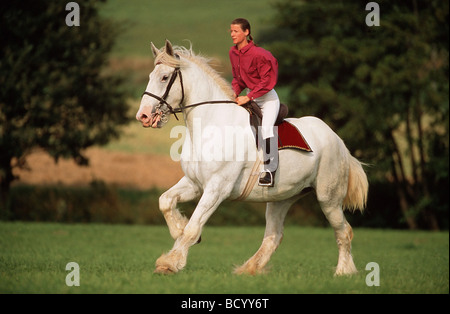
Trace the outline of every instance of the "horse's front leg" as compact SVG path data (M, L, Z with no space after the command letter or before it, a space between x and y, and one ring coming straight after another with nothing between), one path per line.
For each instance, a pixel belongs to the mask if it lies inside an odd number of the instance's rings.
M163 214L170 231L171 236L175 240L182 234L184 229L188 222L188 220L185 216L180 213L176 206L178 202L187 202L195 199L200 196L200 192L196 186L187 178L183 177L179 182L167 191L163 193L159 199L159 205L160 209Z
M155 273L162 273L164 274L175 273L182 269L186 264L188 252L189 248L197 242L201 234L203 226L209 218L214 212L222 201L228 197L229 193L220 189L218 185L213 188L206 188L200 200L189 221L185 227L182 234L177 238L173 247L169 252L157 259Z

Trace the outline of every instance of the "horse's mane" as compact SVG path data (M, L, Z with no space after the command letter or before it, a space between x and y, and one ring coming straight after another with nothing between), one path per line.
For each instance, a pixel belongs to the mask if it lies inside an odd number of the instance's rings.
M181 57L177 58L166 53L164 47L161 49L161 53L156 56L154 63L155 65L161 63L173 67L183 67L187 63L182 59L184 58L194 63L198 66L213 79L226 94L232 99L234 94L230 84L214 69L210 66L211 59L205 57L194 53L191 45L189 49L185 47L181 46L173 46L174 54L175 54Z

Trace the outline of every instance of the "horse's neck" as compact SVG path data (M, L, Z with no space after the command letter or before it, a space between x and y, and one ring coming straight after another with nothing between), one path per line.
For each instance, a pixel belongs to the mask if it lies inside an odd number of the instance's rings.
M185 105L189 105L203 102L214 101L228 101L232 100L229 94L220 87L214 79L197 67L195 67L189 70L189 80L184 83L185 87ZM205 125L210 124L218 126L224 125L232 125L239 121L239 116L246 112L238 108L236 104L225 104L206 104L191 108L185 110L184 115L186 126L191 129L195 119L201 119L204 126Z
M190 143L184 147L190 147L192 154L196 155L197 160L204 160L202 154L204 150L212 149L214 153L219 152L227 151L224 145L229 145L235 141L242 144L242 149L247 150L248 139L253 140L253 134L250 127L248 112L234 103L222 103L218 104L207 104L185 109L184 112L184 118L189 135L184 139ZM186 101L185 106L202 102L215 101L227 101L232 100L229 93L219 86L218 82L206 74L190 73L186 73L185 95ZM217 157L220 160L235 160L228 156ZM230 152L235 153L234 147Z
M219 162L213 167L222 165L221 161L239 160L243 160L255 146L253 134L249 122L249 115L246 110L234 103L221 103L217 104L206 104L190 108L184 109L184 118L186 125L187 131L183 147L182 160L187 161L198 161L213 160ZM232 100L229 93L220 86L215 79L206 74L194 76L186 74L185 95L186 101L185 106L202 102L215 101L227 101ZM210 175L211 164L207 163L207 170L206 174ZM193 163L187 163L183 167L192 167ZM197 173L199 168L195 168Z

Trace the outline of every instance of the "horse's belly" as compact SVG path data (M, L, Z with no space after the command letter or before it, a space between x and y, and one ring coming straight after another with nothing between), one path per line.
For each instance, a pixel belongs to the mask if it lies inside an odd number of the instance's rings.
M275 187L262 187L258 185L258 180L256 180L252 188L245 201L260 202L278 201L290 198L299 194L305 189L313 185L313 180L316 169L316 160L313 153L287 149L279 152L279 166L275 174ZM242 180L238 186L236 186L233 194L229 199L235 199L242 195L251 171L246 171L243 176ZM258 173L264 169L262 167L256 171Z

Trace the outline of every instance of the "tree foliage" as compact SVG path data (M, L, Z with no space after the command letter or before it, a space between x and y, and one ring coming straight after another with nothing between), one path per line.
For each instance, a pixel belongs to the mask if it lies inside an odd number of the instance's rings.
M368 170L372 183L379 182L392 185L396 192L396 201L409 228L427 227L431 228L448 227L448 209L449 97L448 46L449 26L447 1L377 1L380 9L380 26L369 27L365 20L370 11L366 11L367 1L280 1L275 6L277 13L274 22L275 27L263 36L280 63L279 83L290 87L289 107L298 115L315 115L329 123L345 141L352 152L358 157L372 165Z
M34 1L10 1L0 4L0 104L0 178L3 197L7 193L10 184L13 180L12 167L24 167L26 157L32 149L39 147L50 153L56 160L60 157L72 157L80 164L86 164L87 160L82 155L82 150L96 144L105 144L112 138L118 135L118 127L127 121L127 108L124 97L124 92L120 87L120 81L117 77L104 75L101 70L107 65L107 54L111 50L117 31L111 23L100 18L98 14L98 1L80 1L80 27L68 27L65 20L70 11L66 11L66 1L32 0Z

